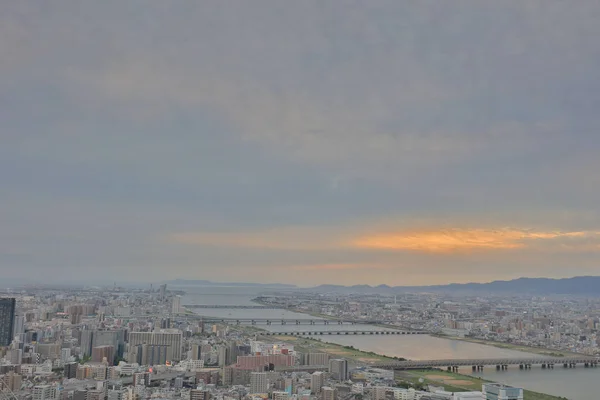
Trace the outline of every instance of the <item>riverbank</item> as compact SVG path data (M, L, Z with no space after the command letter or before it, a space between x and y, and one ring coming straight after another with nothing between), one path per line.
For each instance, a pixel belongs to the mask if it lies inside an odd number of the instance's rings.
M306 353L323 352L335 357L348 359L350 365L355 366L397 361L400 359L370 352L362 351L351 346L344 346L315 339L299 337L281 336L269 336L264 338L269 341L289 343L295 350ZM429 370L418 370L396 371L397 381L408 383L413 387L419 387L428 385L443 386L445 390L453 392L470 391L481 391L483 383L493 383L491 381L467 375L433 369ZM536 392L524 390L524 400L560 400L564 398Z
M431 369L433 370L420 370L398 371L395 374L396 381L399 385L418 388L425 387L429 384L436 386L443 386L444 390L452 392L471 391L481 391L483 383L494 383L491 381L479 378L441 370ZM524 400L563 400L564 398L528 390L524 390Z
M431 336L437 337L445 339L457 340L490 346L498 348L520 351L550 357L581 357L583 354L561 350L550 349L523 345L479 339L458 337L449 336L436 334Z
M288 343L294 346L295 350L305 353L315 353L319 352L326 353L337 358L346 358L352 364L374 364L384 362L391 362L403 360L404 359L385 356L371 352L362 351L351 346L345 346L316 339L302 337L288 336L269 336L262 340Z

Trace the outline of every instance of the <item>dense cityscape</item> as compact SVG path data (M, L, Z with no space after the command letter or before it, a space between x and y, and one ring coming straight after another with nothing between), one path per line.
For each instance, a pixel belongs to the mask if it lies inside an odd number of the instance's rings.
M595 368L600 354L600 302L594 299L560 296L552 297L464 296L423 293L390 295L386 294L319 293L308 290L279 291L265 290L245 305L187 304L186 288L173 290L165 284L145 289L122 288L116 285L102 288L60 288L28 287L6 291L0 298L0 386L3 398L45 400L199 399L348 400L555 399L554 393L541 394L470 376L461 369L466 365L471 370L521 368ZM399 343L409 337L435 337L476 343L529 353L534 360L443 361L435 367L411 367L412 358L369 351L329 341L333 337L350 337L357 334L374 343L393 336Z

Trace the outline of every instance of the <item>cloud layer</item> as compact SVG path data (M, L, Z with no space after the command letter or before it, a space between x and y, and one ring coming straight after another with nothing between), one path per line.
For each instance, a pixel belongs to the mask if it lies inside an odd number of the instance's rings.
M336 3L309 1L284 3L270 0L178 4L161 1L107 1L87 3L70 1L43 5L25 0L0 5L0 183L0 268L15 277L32 276L47 270L55 279L158 280L174 276L226 280L255 280L259 277L308 284L320 283L393 282L415 284L494 279L518 276L562 276L596 273L600 209L599 160L600 54L599 2L582 0L575 6L559 0L514 1L400 2L392 1Z

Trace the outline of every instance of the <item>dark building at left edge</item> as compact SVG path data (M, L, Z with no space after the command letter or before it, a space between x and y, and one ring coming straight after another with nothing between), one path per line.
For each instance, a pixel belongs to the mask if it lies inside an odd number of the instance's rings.
M15 308L16 302L14 298L0 298L0 346L8 346L12 343L13 337L14 326L15 312Z

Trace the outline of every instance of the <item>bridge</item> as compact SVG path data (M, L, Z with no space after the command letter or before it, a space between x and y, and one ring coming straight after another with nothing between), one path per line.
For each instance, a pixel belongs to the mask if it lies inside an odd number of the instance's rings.
M333 330L329 331L324 331L321 330L317 331L298 331L278 332L266 331L259 334L263 336L306 336L329 335L405 335L424 334L428 334L428 332L422 331L410 331L388 330L384 331L380 330L349 330L337 331Z
M202 305L184 305L183 308L194 309L261 309L270 310L285 309L279 306L255 305L216 305L204 304Z
M352 325L359 324L366 324L370 325L377 324L385 324L385 321L369 320L332 319L289 319L271 318L267 319L263 318L230 318L208 317L204 317L200 319L206 323L220 323L238 325L246 324L247 325L270 325L275 324L288 325L286 324L295 325L325 325L336 324L341 325L348 324Z
M407 369L421 369L445 367L449 370L456 370L460 367L471 366L473 370L480 370L487 366L496 366L496 369L503 370L512 365L518 365L520 369L529 369L533 365L541 365L542 369L549 368L554 368L555 365L561 365L565 368L573 368L580 364L586 367L596 367L600 362L599 358L583 357L534 358L472 359L423 360L403 361L391 363L369 365L373 368L390 369L400 370Z

